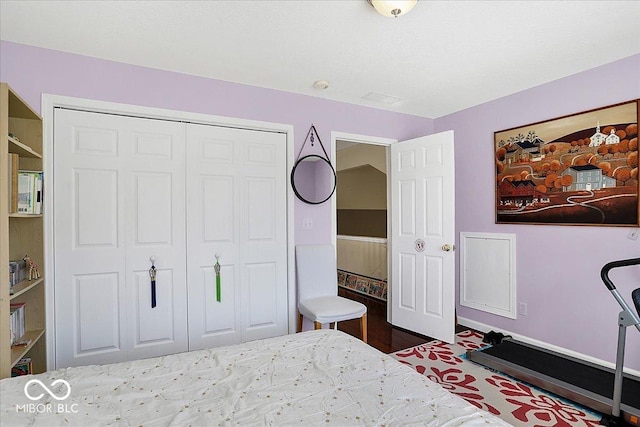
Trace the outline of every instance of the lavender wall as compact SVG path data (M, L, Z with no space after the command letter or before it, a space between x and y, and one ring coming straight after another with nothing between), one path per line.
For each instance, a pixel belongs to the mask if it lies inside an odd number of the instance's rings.
M0 80L7 82L29 103L39 111L41 93L46 93L224 116L292 124L295 132L295 153L299 151L311 123L315 124L325 145L329 148L331 131L369 135L402 140L450 129L456 132L456 213L457 231L516 233L517 237L517 276L518 300L528 303L529 316L512 320L457 306L459 316L610 361L614 360L617 306L600 281L599 270L607 261L640 256L640 241L627 240L628 228L603 227L513 226L494 224L493 154L492 139L495 131L640 97L640 55L620 61L435 120L400 114L305 96L112 62L2 41L0 45ZM296 200L295 213L296 243L330 242L331 214L329 205L310 206ZM640 334L631 330L628 335L627 366L640 370ZM622 289L629 290L640 282L640 267L615 273L613 280ZM302 230L302 218L313 218L314 230Z
M631 228L613 227L527 225L498 225L494 223L494 173L493 132L600 107L640 97L640 54L440 118L435 121L435 132L454 129L456 149L456 232L491 232L516 234L517 252L517 300L528 303L528 315L513 320L457 305L458 316L566 348L604 360L615 361L618 306L600 280L600 270L606 262L640 256L640 240L633 241L626 238ZM640 286L640 267L629 267L612 272L612 280L630 303L630 291ZM640 333L632 327L627 334L626 366L640 371Z
M314 124L325 147L330 153L331 131L359 134L403 140L433 133L433 120L429 119L284 92L124 64L13 43L0 40L0 80L7 83L34 108L39 111L42 93L52 94L222 116L288 124L294 126L295 154L299 152L311 124ZM295 211L295 239L297 244L312 243L327 243L331 241L331 215L330 204L308 205L296 200ZM302 218L313 218L313 230L302 229ZM305 146L305 154L312 154Z

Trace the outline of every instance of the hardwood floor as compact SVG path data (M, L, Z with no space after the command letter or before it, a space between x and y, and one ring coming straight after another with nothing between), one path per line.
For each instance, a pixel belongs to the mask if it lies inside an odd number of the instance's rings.
M421 344L433 340L432 338L424 336L399 328L393 326L386 321L386 303L382 301L369 297L339 287L339 295L348 298L361 302L367 306L368 338L368 343L372 346L385 353L390 353ZM338 323L338 329L358 338L361 338L360 326L359 319L357 319Z

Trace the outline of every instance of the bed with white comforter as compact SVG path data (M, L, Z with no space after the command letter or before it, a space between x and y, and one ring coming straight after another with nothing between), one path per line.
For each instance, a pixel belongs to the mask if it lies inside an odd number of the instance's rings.
M480 410L387 355L342 332L331 330L317 330L236 345L100 366L84 366L57 370L33 376L17 377L0 381L0 417L2 426L82 426L105 425L142 426L285 425L418 425L441 426L508 426L505 422Z

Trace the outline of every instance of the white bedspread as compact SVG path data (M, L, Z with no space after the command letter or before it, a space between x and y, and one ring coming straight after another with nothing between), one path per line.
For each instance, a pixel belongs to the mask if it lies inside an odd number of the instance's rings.
M0 417L2 426L61 426L124 425L128 426L157 425L201 426L224 425L410 425L449 426L508 426L505 422L477 408L442 388L403 364L342 332L331 330L318 330L237 345L101 366L86 366L57 370L34 376L19 377L0 381ZM44 394L39 400L31 401L25 394L25 383L36 378L48 387L56 380L65 379L70 386L69 397L57 401L39 383L31 383L27 393L32 397ZM53 396L64 397L67 387L59 383L51 389Z

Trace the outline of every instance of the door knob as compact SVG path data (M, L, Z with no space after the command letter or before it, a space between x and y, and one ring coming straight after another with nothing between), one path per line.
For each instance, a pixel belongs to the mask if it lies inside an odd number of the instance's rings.
M453 249L451 245L447 244L445 244L440 248L444 251L448 252L452 250Z

